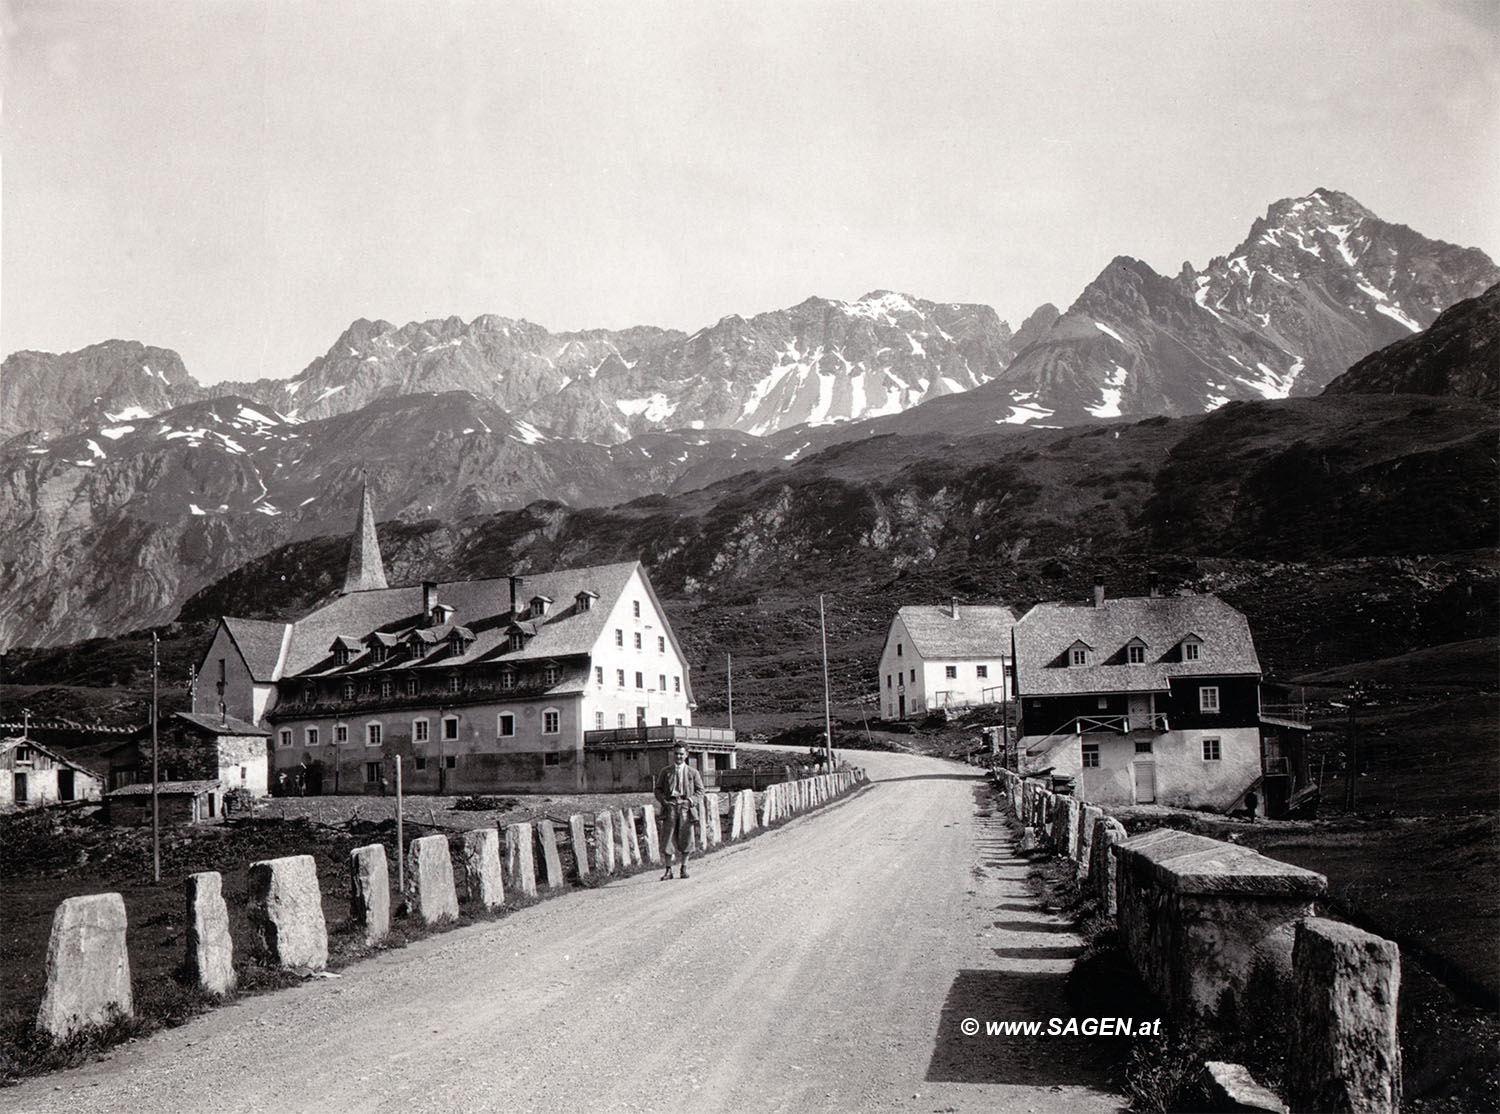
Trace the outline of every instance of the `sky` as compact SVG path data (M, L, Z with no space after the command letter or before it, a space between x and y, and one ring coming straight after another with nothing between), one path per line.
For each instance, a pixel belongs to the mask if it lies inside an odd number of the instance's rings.
M1274 199L1338 188L1386 219L1500 258L1500 4L1485 0L1336 0L1040 2L735 2L332 2L328 0L0 0L5 77L0 175L0 349L64 352L116 337L176 350L200 382L292 376L329 349L355 318L522 317L555 331L651 324L693 331L731 313L751 316L819 296L849 300L885 288L936 301L988 303L1015 327L1043 301L1065 308L1115 255L1133 255L1168 275L1233 249Z

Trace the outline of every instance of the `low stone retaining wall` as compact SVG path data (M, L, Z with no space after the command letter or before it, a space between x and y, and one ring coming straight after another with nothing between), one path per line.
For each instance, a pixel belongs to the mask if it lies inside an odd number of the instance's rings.
M506 890L530 898L538 897L538 877L549 892L567 887L554 822L546 820L469 831L453 839L441 834L413 839L407 848L405 901L410 915L430 925L457 919L460 899L489 911L504 903ZM36 1027L56 1039L133 1015L125 904L118 892L68 898L56 909L47 959L46 985ZM328 962L328 936L315 860L310 854L256 862L249 867L247 909L253 937L250 952L271 965L315 973ZM701 815L705 848L742 839L761 827L825 803L866 783L864 771L846 770L766 787L758 804L755 790L706 795ZM655 806L649 805L567 818L576 882L662 863ZM220 874L205 871L186 878L187 952L185 968L196 985L211 993L226 994L234 987L233 951ZM366 945L378 944L390 931L391 884L385 846L377 844L352 849L349 860L349 922Z
M1163 828L1128 838L1122 825L1102 809L1051 791L1043 782L997 769L995 785L1026 830L1021 845L1051 849L1075 862L1077 880L1099 898L1101 909L1114 916L1124 949L1140 978L1179 1024L1235 1023L1251 995L1276 994L1289 1019L1288 1096L1295 1110L1395 1112L1400 1100L1400 1057L1395 1024L1400 955L1395 944L1350 926L1314 917L1316 900L1327 891L1326 877L1231 843Z

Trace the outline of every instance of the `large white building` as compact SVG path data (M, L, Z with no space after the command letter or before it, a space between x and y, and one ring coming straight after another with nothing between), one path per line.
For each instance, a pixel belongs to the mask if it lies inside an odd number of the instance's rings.
M900 608L893 620L880 659L879 671L881 715L888 720L918 719L938 710L1004 702L1014 696L1011 663L1011 631L1017 617L1005 606L960 604L956 600L944 605L911 605Z
M394 760L400 756L405 783L411 791L455 793L503 790L572 790L621 784L621 759L649 767L649 755L621 749L618 730L690 726L694 704L688 663L643 567L634 562L490 579L436 582L392 588L386 585L366 494L344 590L337 598L295 621L271 622L223 618L202 664L193 692L194 712L236 715L269 728L274 779L287 775L314 792L394 791ZM585 759L585 732L615 731L608 747ZM733 752L732 741L715 740L693 748L706 765L707 752ZM658 730L650 732L658 748L664 743Z

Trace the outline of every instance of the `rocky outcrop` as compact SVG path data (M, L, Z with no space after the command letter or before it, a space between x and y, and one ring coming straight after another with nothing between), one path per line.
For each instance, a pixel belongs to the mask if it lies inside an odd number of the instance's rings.
M1468 299L1445 310L1425 332L1396 342L1358 362L1325 389L1328 394L1414 394L1459 396L1494 403L1500 402L1500 283L1476 298Z

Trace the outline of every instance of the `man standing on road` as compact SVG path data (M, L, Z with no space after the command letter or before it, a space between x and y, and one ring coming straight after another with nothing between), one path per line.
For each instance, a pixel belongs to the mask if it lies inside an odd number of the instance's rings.
M661 812L660 833L666 867L662 880L672 879L672 856L674 847L680 857L680 877L686 879L688 875L686 863L692 844L694 826L698 820L698 812L705 789L701 773L689 763L686 747L679 745L674 749L674 765L662 771L655 783L655 796Z

